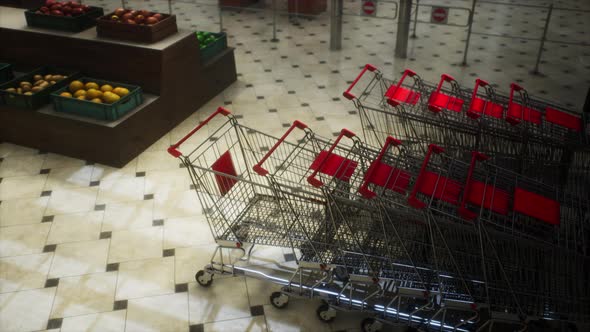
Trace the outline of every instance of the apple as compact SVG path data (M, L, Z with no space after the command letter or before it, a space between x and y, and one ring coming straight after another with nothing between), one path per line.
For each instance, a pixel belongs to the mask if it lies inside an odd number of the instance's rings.
M64 15L62 11L58 10L52 10L51 13L51 15L58 16L62 16Z
M77 8L73 8L72 11L72 15L76 16L81 15L84 13L82 9L78 7Z
M57 3L55 4L54 4L49 8L53 11L54 10L60 10L60 12L63 6L61 4Z
M62 7L62 9L63 13L67 15L67 14L71 13L72 9L73 8L69 6L66 6Z
M133 10L132 9L129 13L134 17L138 15L139 13L137 11Z
M82 8L84 12L86 12L90 10L90 6L86 5L81 5L80 8Z
M162 20L163 17L162 14L158 13L155 14L151 16L155 18L159 21Z
M136 25L137 24L133 19L129 19L125 22L128 24Z
M151 13L149 11L145 10L141 10L139 11L140 15L141 15L145 17L147 17L151 16Z
M75 1L70 1L70 6L73 8L77 8L81 6L81 4Z
M114 11L114 15L116 15L120 17L121 17L125 14L126 10L123 8L118 8Z
M50 7L56 3L56 0L46 0L45 5L48 7Z
M40 8L40 11L44 13L48 13L50 11L48 7L44 6Z
M127 22L126 21L133 18L133 15L130 13L125 13L122 17L123 21Z
M152 25L157 23L159 22L157 18L153 17L148 17L145 22L146 22L146 24Z
M39 14L44 14L39 10L38 10L34 13Z
M143 15L137 15L135 18L135 22L139 24L142 23L143 23L143 22L145 18Z

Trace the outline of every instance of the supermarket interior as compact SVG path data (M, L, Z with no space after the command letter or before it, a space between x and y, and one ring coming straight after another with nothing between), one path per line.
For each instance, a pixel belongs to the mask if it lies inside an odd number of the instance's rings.
M590 331L590 0L571 0L0 0L0 331L188 331Z

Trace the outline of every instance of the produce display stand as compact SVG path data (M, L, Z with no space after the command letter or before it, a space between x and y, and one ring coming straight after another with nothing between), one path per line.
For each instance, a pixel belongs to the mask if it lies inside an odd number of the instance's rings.
M23 66L39 66L39 62L76 69L87 76L140 86L144 93L143 103L117 120L110 122L55 112L51 103L34 112L7 106L0 106L0 141L22 145L116 167L122 167L236 80L236 71L233 48L228 48L205 63L201 62L198 41L193 31L182 30L154 44L142 44L97 38L95 28L76 33L40 29L27 27L22 9L0 7L0 61Z
M99 37L103 37L142 43L152 43L163 39L170 35L175 34L178 30L175 15L162 14L163 18L161 21L153 25L131 25L113 21L109 18L115 13L110 13L97 19L96 23L97 27L97 33Z

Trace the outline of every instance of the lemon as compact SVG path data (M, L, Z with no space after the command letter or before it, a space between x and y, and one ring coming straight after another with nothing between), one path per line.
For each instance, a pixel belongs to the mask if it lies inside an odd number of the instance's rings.
M95 98L90 101L97 103L102 103L102 100L99 98Z
M60 96L65 97L71 98L72 96L72 94L68 92L62 92L60 95Z
M101 98L103 94L102 92L96 89L92 88L86 91L86 98L90 100L97 98Z
M77 99L81 100L85 100L86 99L84 95L80 95L82 96L77 96Z
M87 82L85 85L86 90L93 89L99 90L99 85L97 83L93 82Z
M84 84L80 81L76 80L70 83L69 88L70 92L74 93L75 92L79 90L84 88Z
M101 91L104 92L112 91L113 89L114 88L110 85L106 84L104 86L103 84L100 88Z
M113 92L114 93L121 97L123 97L129 94L129 90L125 88L121 87L118 87L114 89Z
M107 103L113 103L119 100L120 98L121 97L116 94L111 92L105 92L102 99Z
M81 89L79 90L77 90L74 94L75 97L81 97L79 96L85 97L87 92L85 90Z

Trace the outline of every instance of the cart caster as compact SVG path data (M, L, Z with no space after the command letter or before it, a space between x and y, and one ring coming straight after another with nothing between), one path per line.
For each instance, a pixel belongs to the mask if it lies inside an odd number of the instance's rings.
M383 325L382 323L378 321L373 318L365 318L361 323L361 330L364 332L379 332L381 329Z
M270 296L270 301L272 305L276 308L281 309L285 308L288 304L289 300L289 296L280 292L273 292Z
M195 278L198 284L203 287L209 287L212 283L213 279L213 275L209 273L207 273L203 270L199 270L195 275Z
M336 317L337 312L326 303L323 303L317 308L316 313L319 319L325 323L329 323L333 321Z

